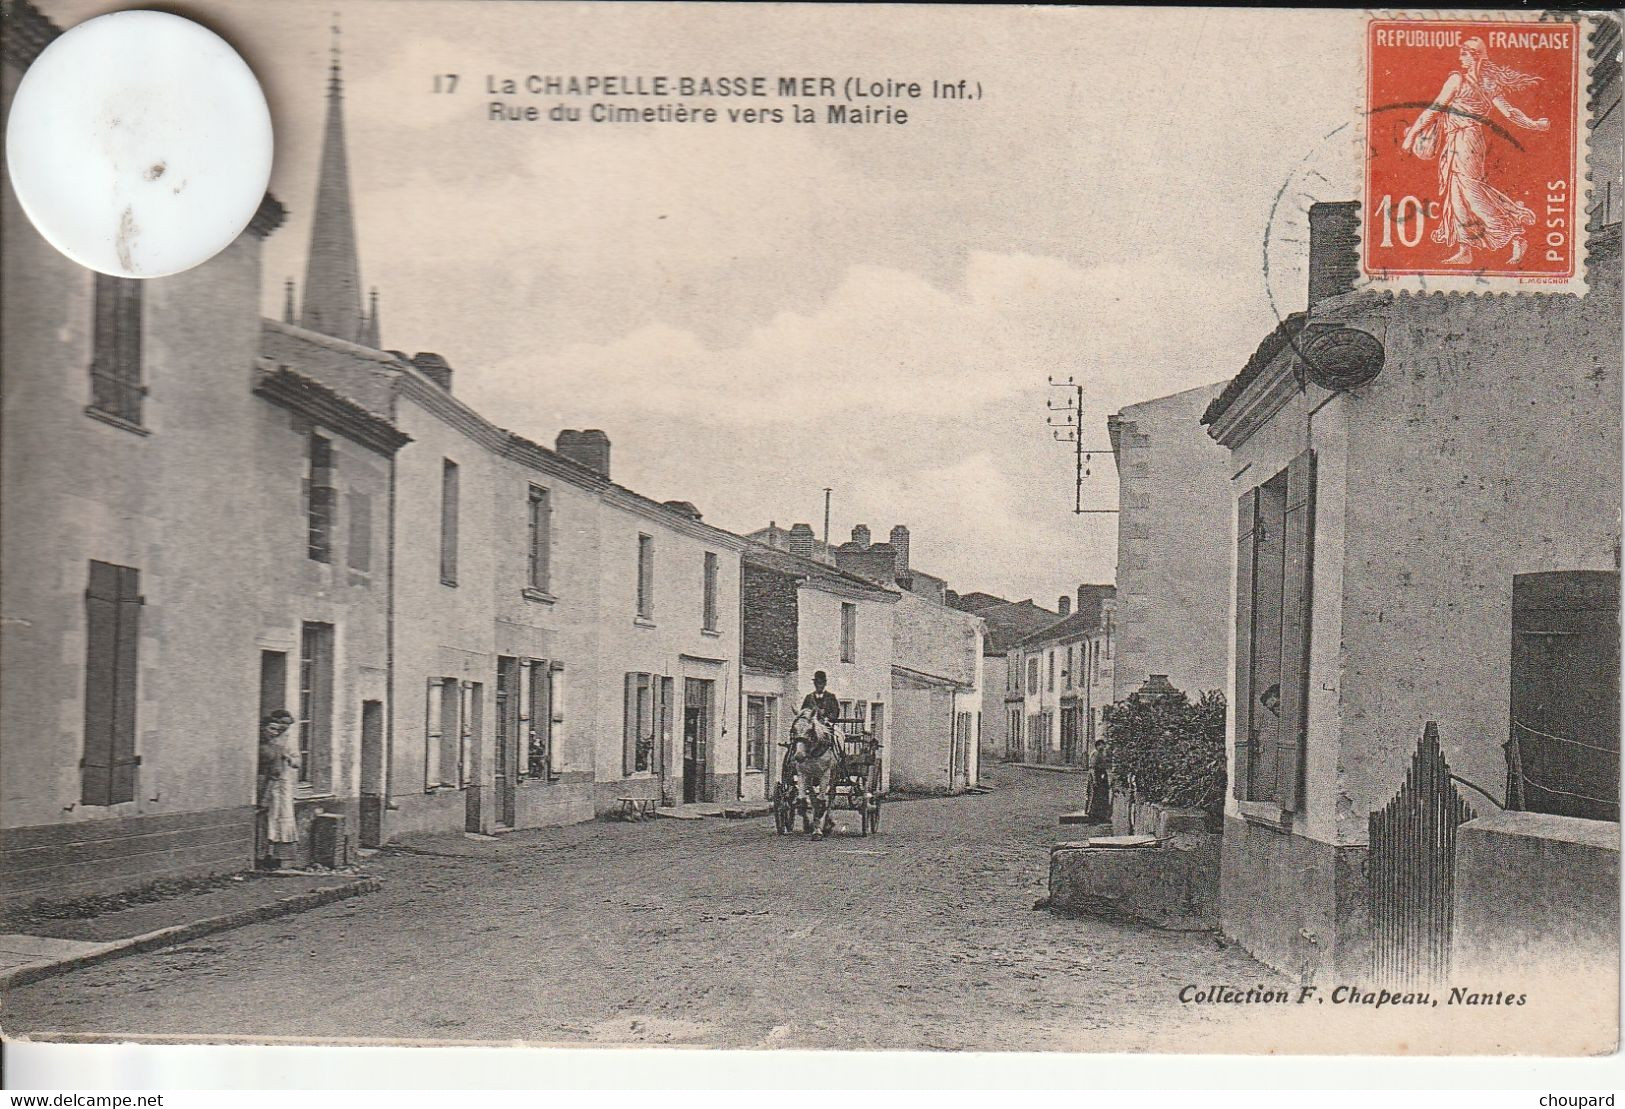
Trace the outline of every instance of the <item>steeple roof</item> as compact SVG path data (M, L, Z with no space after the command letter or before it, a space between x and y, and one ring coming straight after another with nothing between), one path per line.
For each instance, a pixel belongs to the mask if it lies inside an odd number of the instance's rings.
M338 28L335 24L327 94L327 111L299 326L350 342L365 343L370 337L363 310L358 251L350 187L344 129L342 83L338 43Z

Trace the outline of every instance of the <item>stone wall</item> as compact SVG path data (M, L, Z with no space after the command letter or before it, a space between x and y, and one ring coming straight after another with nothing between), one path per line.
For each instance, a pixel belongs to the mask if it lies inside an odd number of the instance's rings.
M1559 966L1581 977L1617 982L1620 935L1620 824L1523 812L1503 812L1471 820L1458 829L1455 898L1454 969L1458 977L1512 973L1523 979Z
M1220 838L1211 834L1179 835L1155 846L1130 848L1099 847L1070 843L1057 844L1051 851L1049 908L1058 913L1091 915L1133 920L1173 931L1212 930L1219 928Z

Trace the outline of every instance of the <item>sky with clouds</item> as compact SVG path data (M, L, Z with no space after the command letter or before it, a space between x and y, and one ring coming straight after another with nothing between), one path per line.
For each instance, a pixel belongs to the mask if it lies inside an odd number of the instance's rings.
M456 369L456 392L500 424L545 443L564 427L602 427L611 436L616 479L656 498L685 498L730 530L822 520L822 488L833 487L833 534L909 524L916 563L960 588L1045 600L1115 573L1116 516L1072 514L1072 456L1044 427L1049 374L1083 382L1085 439L1105 446L1107 414L1127 404L1232 377L1276 320L1263 273L1266 224L1302 222L1282 189L1358 103L1362 28L1358 12L564 4L406 0L202 4L197 12L242 51L268 90L279 143L272 187L290 215L265 248L264 312L280 316L284 277L303 278L322 121L332 11L340 10L348 136L364 281L380 289L384 346L443 354ZM981 82L979 102L910 101L907 126L496 123L485 120L485 78L529 75L793 75ZM1092 507L1116 506L1116 471L1099 457L1083 494ZM1271 282L1282 312L1302 306L1294 247ZM457 94L435 95L434 74L459 73ZM1353 174L1319 195L1354 197ZM70 22L106 5L61 4ZM519 97L546 110L557 98Z

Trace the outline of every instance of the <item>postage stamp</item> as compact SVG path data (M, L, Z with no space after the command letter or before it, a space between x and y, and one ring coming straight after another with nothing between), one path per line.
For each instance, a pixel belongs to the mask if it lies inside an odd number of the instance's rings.
M1373 19L1368 25L1362 271L1373 287L1418 291L1521 292L1582 292L1585 287L1586 120L1584 116L1585 22L1544 23L1463 19Z

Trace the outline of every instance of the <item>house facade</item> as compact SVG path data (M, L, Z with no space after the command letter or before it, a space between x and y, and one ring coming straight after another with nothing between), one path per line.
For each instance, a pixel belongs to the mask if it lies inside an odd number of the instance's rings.
M255 394L261 242L282 221L282 206L267 195L244 234L206 264L170 277L134 281L95 274L64 257L40 236L20 208L8 177L0 183L0 219L6 230L0 352L6 370L0 432L0 496L6 508L0 600L0 699L6 723L0 758L0 884L6 898L71 897L193 873L246 867L253 863L259 698L255 617L223 620L256 594L273 545L300 559L297 476L284 513L265 518L244 475L300 472L304 439L252 433L289 415ZM58 30L29 5L8 13L1 68L6 111L22 74ZM333 598L333 606L291 604L274 618L281 631L300 618L346 622L352 595ZM355 628L358 664L370 651L368 618ZM339 450L358 459L369 451L351 441Z
M1115 657L1113 701L1121 701L1140 688L1152 673L1166 674L1172 684L1195 698L1203 691L1224 688L1227 678L1229 623L1230 454L1206 435L1200 417L1225 384L1221 382L1128 406L1108 418L1108 429L1118 465L1119 495Z
M745 749L740 723L740 557L747 541L703 523L698 512L685 503L661 504L613 485L602 496L599 511L599 677L595 692L600 723L595 763L597 807L607 809L621 796L646 797L673 803L735 801L746 780Z
M1319 298L1278 327L1203 416L1211 435L1231 456L1232 570L1229 756L1231 795L1226 805L1221 895L1222 926L1260 959L1296 973L1363 974L1370 967L1369 818L1399 791L1427 722L1435 722L1444 756L1473 806L1515 807L1507 749L1520 740L1513 706L1521 682L1515 601L1536 578L1614 582L1614 602L1602 625L1616 649L1621 487L1620 224L1592 221L1588 293L1582 297L1394 297L1338 291L1316 265L1354 250L1353 206L1319 205L1312 211L1311 284ZM1381 343L1381 370L1366 385L1334 392L1302 379L1297 350L1335 327L1359 331ZM1589 746L1618 749L1617 685L1610 705L1590 717ZM1582 705L1590 695L1577 688L1554 699Z

